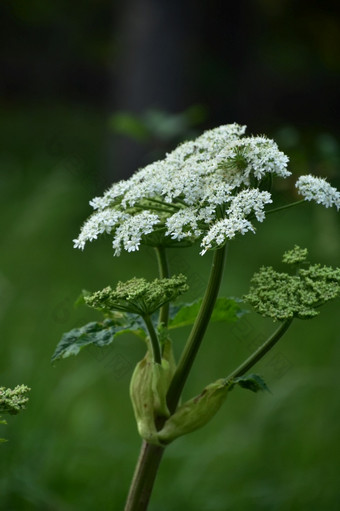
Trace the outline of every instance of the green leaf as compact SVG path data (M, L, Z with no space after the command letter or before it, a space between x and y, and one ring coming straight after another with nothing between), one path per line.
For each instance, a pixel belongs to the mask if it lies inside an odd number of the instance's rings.
M242 377L237 378L233 380L233 384L237 384L241 386L243 388L253 391L253 392L264 391L270 392L270 391L263 379L258 375L254 374L250 374L250 375Z
M110 120L110 126L113 131L118 134L126 136L138 141L143 142L147 141L149 139L150 135L149 131L144 122L140 118L133 114L126 112L121 111L112 116Z
M246 311L240 307L240 302L234 299L221 297L217 299L211 318L210 322L216 322L220 321L233 322L237 321ZM184 304L181 306L176 306L171 308L170 315L171 319L169 325L169 329L177 328L193 324L199 312L200 306L201 308L202 298L189 304Z
M73 329L63 335L51 359L52 362L62 358L66 358L72 355L77 355L82 348L92 344L98 347L104 347L110 344L116 336L125 333L133 333L145 339L145 331L141 319L132 314L121 314L119 319L106 319L102 322L91 322L82 327Z

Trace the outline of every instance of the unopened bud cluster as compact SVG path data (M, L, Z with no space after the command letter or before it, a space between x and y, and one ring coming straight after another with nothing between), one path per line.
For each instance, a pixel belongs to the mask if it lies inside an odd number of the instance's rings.
M319 314L319 307L330 300L334 299L340 295L340 269L307 263L307 250L297 246L292 250L286 252L283 257L283 262L300 266L294 275L282 272L278 272L271 267L262 267L259 272L255 273L251 281L252 286L245 298L254 308L256 312L264 316L281 321L294 318L303 319L313 318Z
M0 413L17 414L20 410L24 409L28 400L27 394L31 389L25 385L18 385L13 389L2 387L0 387Z
M121 311L134 313L143 316L152 314L166 303L174 300L180 295L184 293L188 290L187 279L184 275L180 274L170 278L156 279L151 282L149 282L142 278L134 278L124 282L119 282L114 290L109 286L84 298L87 305L104 312Z

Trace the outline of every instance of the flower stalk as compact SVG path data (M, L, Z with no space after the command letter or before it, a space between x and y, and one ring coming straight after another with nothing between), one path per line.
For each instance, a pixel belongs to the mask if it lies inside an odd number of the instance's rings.
M210 319L218 294L222 278L226 252L226 245L220 249L215 251L208 283L198 316L194 324L172 380L167 396L167 402L170 413L174 412L176 408L184 386L202 341ZM139 458L137 464L127 500L125 511L143 511L147 509L148 504L160 462L164 452L165 447L153 445L143 441ZM164 252L162 258L158 250L160 272L164 271ZM158 422L159 430L163 426L165 419L161 418Z
M239 366L227 377L227 380L232 380L236 378L240 377L244 375L271 350L274 346L281 338L286 332L290 326L293 320L291 317L281 324L275 332L256 350Z
M159 275L160 278L168 278L170 275L169 267L165 247L159 246L155 248L157 258ZM165 303L161 308L159 314L159 324L163 324L166 328L168 324L169 312L169 303Z
M152 322L150 315L144 315L143 318L147 328L149 335L153 354L153 358L155 363L161 364L161 351L159 342L158 337Z
M167 401L170 412L174 412L176 408L184 386L206 331L218 294L222 278L226 253L226 245L214 252L213 260L208 283L199 313L193 326L187 342L180 359L169 389L167 397Z

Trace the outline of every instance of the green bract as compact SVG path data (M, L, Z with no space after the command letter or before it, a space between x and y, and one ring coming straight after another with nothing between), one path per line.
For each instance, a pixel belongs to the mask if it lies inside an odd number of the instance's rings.
M145 356L136 366L131 379L130 386L130 395L136 420L138 432L143 439L153 444L159 445L160 443L158 436L157 423L159 419L169 417L170 413L166 403L166 395L173 375L175 370L175 364L172 352L171 342L168 338L164 343L164 349L161 364L154 362L150 348L147 352Z
M152 314L165 304L176 299L180 295L184 293L188 290L187 280L185 276L181 274L170 278L159 279L149 282L142 278L134 278L126 282L118 282L117 286L114 290L109 286L88 296L85 297L85 302L91 307L109 313L116 310L134 313L143 316Z
M166 421L162 429L158 434L158 438L161 443L167 444L180 437L202 427L211 420L221 407L227 396L231 384L223 379L221 379L209 385L198 395L178 407L174 414Z
M316 264L305 268L300 268L295 275L275 271L272 267L262 267L259 272L255 273L251 281L252 286L245 298L259 314L281 321L292 318L309 319L319 314L318 307L340 295L340 269ZM293 250L286 252L283 257L283 261L290 264L305 262L307 251L296 246Z

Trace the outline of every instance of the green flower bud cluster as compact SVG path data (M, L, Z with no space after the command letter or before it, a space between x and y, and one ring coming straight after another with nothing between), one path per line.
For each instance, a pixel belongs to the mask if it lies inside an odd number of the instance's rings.
M299 264L305 262L307 259L308 253L308 249L303 249L296 245L295 246L292 250L287 251L283 254L282 261L287 264Z
M26 404L28 400L27 393L31 389L25 385L18 385L13 389L2 387L0 387L0 413L17 414L20 410L24 409Z
M84 298L86 303L91 307L109 313L115 310L128 312L138 314L142 316L151 315L157 310L165 304L176 299L180 295L184 293L188 290L187 280L184 275L180 274L170 278L156 279L152 282L148 282L142 278L134 278L125 282L119 282L114 290L109 286Z
M340 295L340 268L334 268L315 264L308 267L300 267L294 275L277 272L271 267L262 267L259 272L255 273L251 281L252 286L248 294L244 297L260 315L282 321L293 318L304 319L310 319L319 314L318 307ZM283 262L290 264L306 264L307 250L296 246L293 250L286 252L283 257Z

